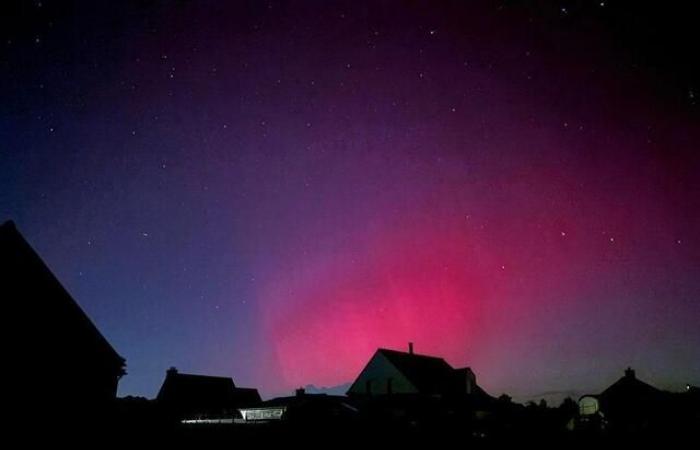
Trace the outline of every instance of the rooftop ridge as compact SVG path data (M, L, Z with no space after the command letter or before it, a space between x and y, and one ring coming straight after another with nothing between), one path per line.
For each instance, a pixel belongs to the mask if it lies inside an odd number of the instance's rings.
M408 352L404 351L385 348L378 348L377 351L380 352L389 352L414 357L427 358L439 360L443 360L444 362L444 358L442 357L430 355L415 353Z

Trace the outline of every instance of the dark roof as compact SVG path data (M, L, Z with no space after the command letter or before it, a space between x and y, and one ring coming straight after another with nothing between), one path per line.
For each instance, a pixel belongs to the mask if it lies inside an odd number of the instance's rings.
M299 395L271 398L270 400L263 401L261 406L266 407L276 407L313 403L345 404L350 404L351 400L347 396L331 395L323 393L319 394L305 394Z
M274 408L285 407L286 409L284 416L286 420L304 420L313 419L315 423L353 417L358 411L352 400L345 396L322 394L308 394L304 393L293 396L273 398L262 403L259 407L266 408Z
M79 363L109 371L120 377L124 372L125 359L118 354L26 240L22 236L12 221L8 221L0 226L0 259L7 259L2 265L3 274L9 285L2 286L3 291L11 293L4 301L3 307L16 320L25 321L24 326L28 327L32 336L22 342L27 346L26 350L35 354L56 352L56 355L40 355L46 364L48 358L62 359L64 366Z
M614 398L640 398L658 396L662 391L636 378L635 371L629 368L625 371L625 375L618 380L606 389L600 394L600 398L604 400Z
M381 354L385 357L422 393L434 393L441 392L443 388L451 382L454 370L444 359L437 357L415 354L380 348L377 352Z
M253 388L242 388L236 387L234 391L234 400L237 405L255 405L259 404L262 400L257 389Z
M157 400L162 403L174 405L187 409L200 409L238 407L258 404L261 400L257 390L248 388L237 388L230 377L209 376L179 373L176 369L172 368L167 371L166 377L157 395Z
M235 385L232 379L227 377L209 376L180 373L173 369L169 369L156 398L160 401L165 401L178 400L178 401L198 399L203 402L214 400L218 402L221 398L231 398L235 389Z

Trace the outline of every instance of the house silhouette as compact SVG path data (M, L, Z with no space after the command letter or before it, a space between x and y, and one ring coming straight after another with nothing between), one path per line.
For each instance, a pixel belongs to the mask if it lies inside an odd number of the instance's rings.
M647 428L651 423L660 423L664 416L668 417L671 410L676 408L669 408L674 399L671 393L659 389L637 378L636 373L632 368L628 368L624 371L624 375L599 394L589 394L582 396L579 400L579 412L585 426L589 422L599 426L605 425L617 430L639 430Z
M125 359L119 355L20 233L12 221L0 225L0 271L2 283L4 317L3 336L4 356L7 369L4 387L11 410L18 413L42 411L52 422L98 416L109 409L116 396L118 381L125 372Z
M282 420L292 423L303 423L303 422L328 425L346 422L351 422L357 418L358 410L346 396L330 395L324 393L316 394L306 393L305 388L298 388L293 396L277 397L263 402L258 406L250 408L240 408L239 410L245 422L265 422Z
M172 419L182 420L187 419L214 418L238 415L237 408L256 406L262 401L257 389L236 387L231 377L210 376L180 373L176 368L172 367L167 370L165 379L158 393L156 400L165 413Z
M435 397L451 397L467 395L478 397L489 397L487 393L477 385L474 372L469 367L455 369L442 358L428 355L420 355L413 352L413 345L409 343L409 352L404 352L382 348L378 349L350 387L347 393L350 396L381 396L401 394L417 395Z
M601 410L605 412L608 420L614 423L623 424L627 427L635 427L647 421L650 417L662 411L659 407L666 398L666 393L647 383L637 378L634 369L628 368L622 377L602 392L599 396Z

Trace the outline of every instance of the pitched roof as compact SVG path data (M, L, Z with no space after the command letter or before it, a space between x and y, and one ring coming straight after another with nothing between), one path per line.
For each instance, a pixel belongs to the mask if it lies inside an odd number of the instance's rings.
M166 377L157 395L158 400L165 401L173 399L186 399L195 398L205 401L211 399L229 398L233 396L235 385L232 379L227 377L210 376L180 373L175 370L171 369L167 372Z
M0 226L0 259L7 259L2 266L10 285L2 288L13 293L3 307L11 311L13 316L21 320L29 319L27 324L33 327L32 336L26 343L30 346L41 346L46 348L49 341L53 344L62 346L61 357L65 358L67 364L70 358L90 359L86 363L105 368L119 375L124 373L125 359L118 354L26 240L22 236L12 221L8 221Z
M419 391L425 393L434 393L441 392L445 386L451 384L451 378L455 370L442 358L403 352L381 348L377 352L387 358L415 387Z
M166 377L157 395L157 400L164 403L176 404L185 407L228 407L258 404L261 400L257 390L249 388L237 388L231 377L210 376L180 373L172 367L167 373Z
M259 404L262 400L257 389L253 388L242 388L236 387L234 393L234 400L237 405L247 405L245 406L255 405Z
M629 368L625 371L625 375L619 379L600 394L600 396L603 400L613 398L639 398L659 395L662 391L636 378L635 371Z

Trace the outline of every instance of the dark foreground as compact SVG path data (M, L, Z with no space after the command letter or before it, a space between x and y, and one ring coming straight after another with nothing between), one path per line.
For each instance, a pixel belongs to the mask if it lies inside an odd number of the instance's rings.
M527 406L510 403L501 405L489 415L461 414L445 414L435 410L415 411L411 415L389 414L387 410L364 412L352 418L327 416L299 417L275 422L259 423L207 424L186 425L167 417L151 405L131 405L110 412L81 418L59 417L47 422L40 416L31 424L23 423L9 430L23 447L33 444L79 448L241 448L282 446L292 448L357 448L385 446L391 448L494 448L530 446L552 448L593 448L618 446L622 448L655 445L686 447L692 442L697 442L700 428L700 412L694 403L688 410L654 411L637 411L632 420L619 420L603 424L581 417L576 410L565 405L555 408L532 404Z

